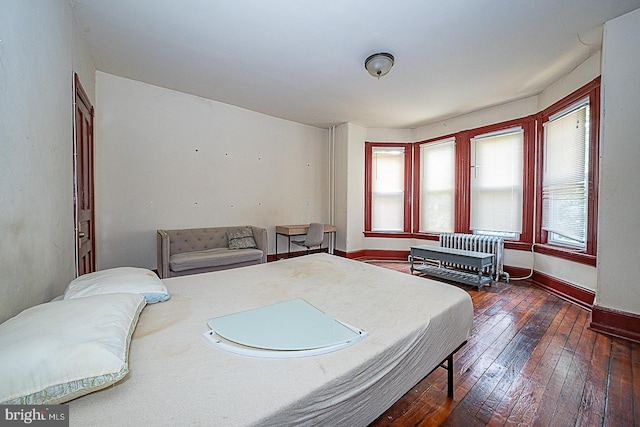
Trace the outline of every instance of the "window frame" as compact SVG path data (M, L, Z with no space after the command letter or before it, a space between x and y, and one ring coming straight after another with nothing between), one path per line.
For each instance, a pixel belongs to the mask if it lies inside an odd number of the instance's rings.
M440 137L417 142L413 144L414 171L413 184L415 191L413 199L413 232L414 236L431 240L438 240L440 233L434 232L426 232L420 231L421 225L420 223L421 213L420 209L421 205L421 197L420 193L421 183L420 175L421 167L421 159L420 152L423 145L442 142L453 138L454 143L454 231L457 231L457 221L459 205L458 189L459 177L458 171L459 167L458 156L458 142L456 134L451 134Z
M364 234L367 237L411 237L411 223L412 183L413 169L412 171L413 143L377 142L371 142L365 141L365 219L364 223L365 227ZM404 179L403 222L403 231L399 232L387 231L372 231L372 182L373 180L372 155L374 147L400 147L404 149Z
M526 171L524 167L525 145L525 130L523 126L514 126L514 127L502 129L498 131L474 135L470 138L470 168L477 168L479 165L471 165L474 158L473 148L474 142L477 144L484 138L500 137L505 135L517 133L521 134L522 140L521 154L522 156L521 174L520 179L522 198L522 203L520 207L520 232L505 232L491 233L491 231L498 231L496 230L480 230L471 228L472 217L472 213L474 206L474 194L473 190L474 188L472 176L478 170L469 171L470 187L470 196L469 201L470 219L469 228L473 234L477 234L491 236L499 236L506 240L519 241L524 227L523 220L524 196L524 182L526 178ZM506 236L506 234L514 234L517 236ZM499 233L505 234L501 237ZM476 153L476 163L478 162Z
M596 265L597 247L597 214L599 171L599 144L600 122L600 76L586 85L543 110L537 117L537 129L538 137L536 143L537 160L536 207L536 244L533 251L540 253L594 266ZM547 231L542 229L542 180L544 168L544 125L554 115L570 108L587 97L589 101L590 125L589 133L587 191L587 212L586 249L578 248L568 245L564 246L556 243L549 243Z
M461 153L460 178L463 185L463 192L460 196L461 210L460 227L457 232L472 234L473 232L470 227L471 195L471 140L476 137L520 127L523 131L523 161L522 168L523 172L522 181L523 202L522 207L522 231L518 239L511 239L505 238L505 248L530 250L533 242L534 194L534 176L533 172L535 161L535 133L536 115L525 117L477 128L464 132L460 138Z

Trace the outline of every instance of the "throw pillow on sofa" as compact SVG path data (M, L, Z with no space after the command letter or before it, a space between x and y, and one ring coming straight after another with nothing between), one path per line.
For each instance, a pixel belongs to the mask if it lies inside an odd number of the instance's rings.
M253 235L253 231L251 227L248 226L243 228L232 231L227 232L228 244L228 248L232 250L241 249L253 248L257 248L257 245Z

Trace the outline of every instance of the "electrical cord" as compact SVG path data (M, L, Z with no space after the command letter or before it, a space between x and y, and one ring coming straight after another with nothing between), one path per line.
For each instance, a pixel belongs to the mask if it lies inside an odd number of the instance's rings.
M535 264L535 258L534 249L535 243L532 243L531 247L532 261L532 266L528 275L523 277L509 278L511 280L517 280L515 281L521 280L525 280L529 279L533 276Z

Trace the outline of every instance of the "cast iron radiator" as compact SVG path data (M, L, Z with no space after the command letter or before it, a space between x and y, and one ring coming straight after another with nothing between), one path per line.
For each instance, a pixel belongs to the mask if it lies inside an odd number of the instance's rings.
M495 254L495 259L494 272L496 281L503 277L509 282L509 277L508 273L504 272L504 240L500 237L458 233L444 233L439 235L439 245L442 247ZM462 270L469 270L471 268L461 265L446 263L446 267ZM485 267L484 273L489 274L489 267Z

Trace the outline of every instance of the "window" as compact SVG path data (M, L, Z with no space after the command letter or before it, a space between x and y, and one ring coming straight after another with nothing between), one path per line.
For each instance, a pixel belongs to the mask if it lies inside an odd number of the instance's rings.
M366 231L395 233L402 232L408 232L410 227L410 208L411 148L410 144L381 144L366 143L367 197L365 201L369 215L365 220Z
M598 171L599 152L598 147L600 104L600 79L598 78L545 110L540 115L538 130L537 208L536 213L537 221L536 252L543 253L595 266L596 259Z
M493 235L518 240L522 230L523 180L523 129L519 127L477 136L471 139L470 204L470 228L474 233Z
M547 233L547 243L570 246L582 249L586 248L588 152L589 130L589 105L588 98L551 117L544 125L544 160L542 182L542 227Z
M445 139L419 145L419 214L418 232L423 233L454 232L455 206L455 138Z
M365 143L365 237L398 237L437 240L439 233L451 232L483 234L504 237L507 249L530 250L594 266L596 260L600 95L600 78L598 78L537 114L413 143Z

